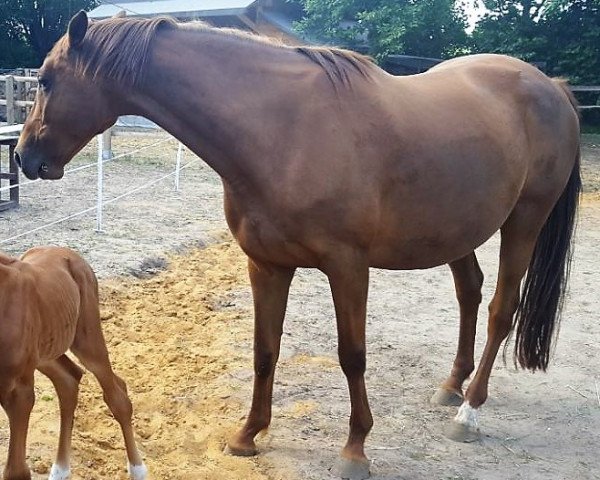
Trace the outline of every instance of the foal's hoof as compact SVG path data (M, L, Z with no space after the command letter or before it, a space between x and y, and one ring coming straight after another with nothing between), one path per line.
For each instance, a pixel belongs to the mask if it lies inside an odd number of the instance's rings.
M250 445L244 445L235 443L234 441L230 441L226 446L223 452L228 455L239 456L254 456L258 454L258 450L256 446L253 441Z
M363 460L353 460L345 458L341 458L339 464L339 475L342 480L367 480L370 476L370 463L367 459Z
M448 390L442 387L440 387L430 399L430 403L434 405L447 406L460 406L464 400L463 396L456 392Z
M444 431L444 435L448 438L452 440L457 442L468 443L474 442L480 439L480 432L478 428L467 425L453 420L449 424Z
M57 464L53 464L51 468L48 480L70 480L70 473L71 473L69 468L64 468Z
M137 465L133 465L128 462L128 469L129 475L131 480L146 480L148 473L148 469L144 463Z

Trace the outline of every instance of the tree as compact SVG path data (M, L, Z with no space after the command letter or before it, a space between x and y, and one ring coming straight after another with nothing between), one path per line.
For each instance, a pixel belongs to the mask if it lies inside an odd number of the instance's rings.
M22 65L27 61L33 60L37 65L41 64L46 55L55 43L65 32L70 18L81 9L88 10L97 5L97 0L0 0L0 24L3 32L0 36L0 47L4 55L0 55L0 62L5 56L9 61L19 59L18 65Z
M566 76L574 83L597 85L600 81L600 0L576 0L557 2L547 13L540 23L547 40L547 49L545 53L548 74Z
M14 33L4 22L0 21L0 68L13 68L24 65L35 65L35 57L32 51L21 36L15 36Z
M538 53L546 49L547 39L540 27L539 21L552 0L484 0L484 4L488 11L478 23L472 35L473 44L475 51L491 53L505 53L517 56L527 61L537 60Z
M302 33L317 40L366 51L377 59L381 59L391 54L405 54L439 58L453 56L464 49L467 43L466 24L466 17L459 3L453 0L302 0L305 10L305 18L296 25Z
M490 52L510 54L528 61L541 62L547 74L566 76L574 83L590 82L596 84L600 75L600 0L486 0L485 4L489 11L478 23L473 33L473 49L478 52Z

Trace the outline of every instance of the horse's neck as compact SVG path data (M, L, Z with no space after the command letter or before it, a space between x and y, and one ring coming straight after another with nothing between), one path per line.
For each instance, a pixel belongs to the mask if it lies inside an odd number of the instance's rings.
M143 90L134 100L136 112L150 118L179 139L204 160L228 182L234 184L246 177L253 169L252 161L269 149L269 138L284 126L276 122L271 111L278 98L289 96L288 76L297 74L297 70L302 67L289 50L229 36L225 34L180 29L172 31L164 31L156 38L146 70L146 82Z

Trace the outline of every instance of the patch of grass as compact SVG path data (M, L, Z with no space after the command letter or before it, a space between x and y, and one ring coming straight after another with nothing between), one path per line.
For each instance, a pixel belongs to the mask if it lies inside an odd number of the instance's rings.
M596 125L582 124L581 126L581 130L582 134L586 135L587 134L600 135L600 125Z
M596 133L583 133L582 136L582 144L587 145L600 146L600 132Z

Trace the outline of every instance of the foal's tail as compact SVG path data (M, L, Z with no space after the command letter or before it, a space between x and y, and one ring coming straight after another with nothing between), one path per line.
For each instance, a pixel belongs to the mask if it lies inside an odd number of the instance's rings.
M580 149L578 148L576 160L565 189L550 214L538 237L524 285L520 303L516 312L514 323L516 330L515 359L522 367L534 371L538 369L545 371L548 366L552 341L558 331L558 327L570 270L570 264L572 256L572 239L581 189L580 166ZM577 111L577 103L566 83L561 81L559 84L568 96L573 108Z

